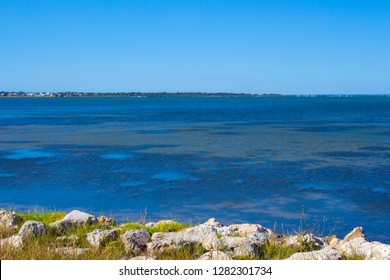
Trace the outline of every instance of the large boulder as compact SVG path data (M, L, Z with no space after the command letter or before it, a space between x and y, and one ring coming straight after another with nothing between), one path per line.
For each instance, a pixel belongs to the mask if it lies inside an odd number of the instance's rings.
M125 246L126 252L131 253L133 253L137 255L146 251L147 247L147 245L150 239L150 235L148 231L144 229L139 229L137 230L129 230L124 233L121 237L121 239Z
M339 260L343 259L341 253L332 247L328 246L320 250L313 251L300 253L296 253L287 259L289 260Z
M5 228L9 229L18 227L17 226L17 223L20 219L20 217L16 214L7 210L3 209L0 209L0 228Z
M231 258L225 253L221 251L211 251L206 253L201 256L200 256L199 260L231 260Z
M32 239L41 235L45 235L49 232L47 226L42 223L37 221L29 220L24 223L17 234L24 240Z
M365 259L370 260L390 260L390 244L385 244L378 242L368 242L365 238L361 237L357 237L349 241L340 243L337 247L338 250L347 256L364 256Z
M49 225L60 230L65 230L72 227L79 226L83 224L92 224L97 222L98 221L96 217L87 213L76 210L73 210L68 214L61 220L53 223Z
M87 234L87 238L86 238L89 243L94 246L99 246L106 242L115 240L119 237L118 232L117 230L105 230L97 229Z

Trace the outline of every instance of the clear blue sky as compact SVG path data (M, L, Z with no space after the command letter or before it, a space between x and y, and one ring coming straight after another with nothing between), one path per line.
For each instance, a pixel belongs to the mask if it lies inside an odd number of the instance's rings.
M276 93L290 94L299 93L390 93L390 1L364 0L313 0L309 1L249 0L184 0L180 1L144 0L93 0L89 1L59 0L0 0L0 90L45 91L154 91L178 91Z

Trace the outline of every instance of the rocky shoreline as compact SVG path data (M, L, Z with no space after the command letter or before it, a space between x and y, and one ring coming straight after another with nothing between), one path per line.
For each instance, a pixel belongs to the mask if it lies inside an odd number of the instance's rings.
M10 232L9 236L0 240L0 250L22 251L32 242L50 235L53 240L50 244L54 244L47 250L52 250L53 257L60 256L71 259L76 258L83 259L83 255L97 248L108 246L123 246L124 255L119 259L129 259L154 260L166 252L196 246L201 249L202 254L195 259L204 260L218 260L245 259L256 259L265 256L265 250L272 248L280 248L293 252L286 258L281 257L280 259L294 260L333 260L354 259L377 260L390 260L390 245L368 240L365 235L362 226L354 229L342 239L335 236L321 237L305 232L295 235L282 235L258 224L233 224L226 226L211 218L207 222L195 226L181 227L178 222L171 220L166 220L140 225L135 229L129 229L129 224L117 224L114 219L104 216L97 217L77 210L72 211L59 220L46 224L42 222L33 220L21 221L21 217L16 213L1 209L0 214L0 226L4 232ZM78 228L89 226L91 231L81 235L74 234ZM80 245L80 238L85 240L84 246Z

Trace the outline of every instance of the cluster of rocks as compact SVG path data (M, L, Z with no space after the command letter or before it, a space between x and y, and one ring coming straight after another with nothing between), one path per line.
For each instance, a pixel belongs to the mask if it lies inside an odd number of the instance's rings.
M342 239L335 237L327 239L309 234L305 234L285 236L279 236L271 230L258 224L234 224L226 226L211 218L205 223L176 232L156 232L151 235L146 229L123 230L119 224L116 228L114 219L103 216L98 218L86 213L75 210L68 214L61 220L47 226L37 221L26 221L19 229L18 233L0 241L0 246L11 246L17 248L22 248L24 243L35 237L47 234L50 228L54 228L59 232L66 234L68 228L75 227L85 224L101 223L112 229L96 229L86 235L86 240L93 246L102 246L106 243L115 240L123 242L126 252L135 257L131 259L141 259L146 260L155 259L156 254L168 249L178 249L188 246L200 245L208 252L200 256L200 260L229 260L239 256L257 257L262 254L262 245L271 240L285 246L301 246L302 242L313 245L317 249L309 252L296 253L287 259L292 260L340 260L350 256L361 256L368 260L390 260L390 244L385 244L378 242L371 242L367 240L361 227L356 228ZM65 243L69 246L54 249L59 254L81 255L91 249L88 248L79 248L75 246L79 237L72 235L64 235L56 239ZM18 215L5 210L0 210L0 227L17 228ZM176 223L170 220L165 220L155 223L149 223L144 226L151 228L157 228L165 223Z

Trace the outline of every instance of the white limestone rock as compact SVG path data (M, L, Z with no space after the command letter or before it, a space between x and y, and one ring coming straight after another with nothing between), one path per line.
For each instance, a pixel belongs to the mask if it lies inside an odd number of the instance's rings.
M87 213L76 210L73 210L68 214L61 220L50 224L50 226L54 227L60 230L65 230L72 227L79 226L83 224L90 224L97 223L97 218Z
M296 253L287 259L289 260L340 260L343 258L340 252L332 247L328 246L320 250L313 251L300 253Z
M272 235L272 230L257 224L233 224L229 226L229 227L233 233L237 233L239 235L237 236L245 237L251 234L256 233L262 233L266 234L270 236Z
M37 221L29 220L24 223L20 229L18 233L18 234L23 240L27 240L41 235L45 235L49 232L47 226L42 223Z
M117 230L107 230L97 229L87 234L87 238L86 238L89 243L94 246L99 246L106 242L115 240L119 237L118 232Z
M212 233L203 241L202 246L208 251L215 250L219 250L221 246L221 242L218 238L216 233Z
M390 260L390 244L385 244L378 242L368 242L365 238L361 237L357 237L349 241L341 243L337 248L340 252L348 256L353 256L357 255L364 256L366 260Z
M259 249L254 242L250 241L248 238L242 237L230 237L224 236L220 238L222 245L222 246L227 247L226 248L225 252L229 255L233 257L240 256L247 256L254 257L258 255L259 255L260 251Z
M177 233L178 235L178 239L179 239L181 243L197 243L201 244L209 235L214 233L214 234L218 233L214 227L196 226L197 227L193 227L185 229Z
M315 246L323 247L329 245L327 241L324 238L315 236L312 234L304 234L300 235L293 235L286 237L284 241L286 246L299 246L303 243L307 243L311 244Z
M148 246L148 250L151 252L154 250L159 250L161 251L168 248L178 248L181 246L185 246L195 244L202 244L206 238L212 234L216 234L217 232L215 228L207 226L200 225L195 227L185 229L179 232L170 232L166 233L160 232L154 233L151 239L153 243Z

